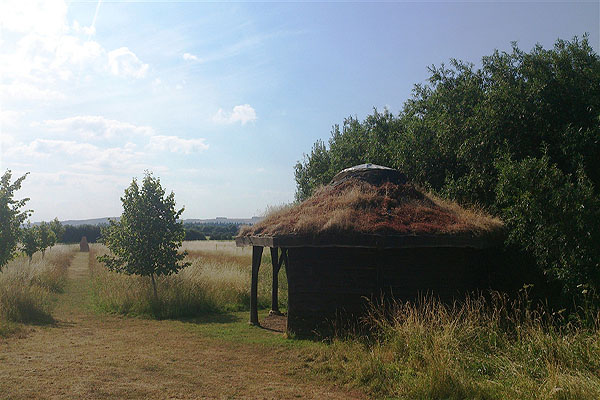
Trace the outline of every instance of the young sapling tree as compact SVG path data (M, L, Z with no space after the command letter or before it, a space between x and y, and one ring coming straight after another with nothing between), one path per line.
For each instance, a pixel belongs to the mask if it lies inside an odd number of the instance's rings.
M32 226L28 222L28 226L22 229L21 240L21 247L23 252L28 256L29 260L29 264L31 264L33 255L40 249L40 229L36 226Z
M29 198L18 200L14 200L14 193L21 188L21 185L27 174L15 180L15 182L11 183L12 173L8 169L2 176L0 180L0 272L3 266L15 256L19 239L22 224L30 214L30 210L22 210Z
M49 222L49 226L52 231L56 237L56 242L61 242L63 241L63 237L66 229L58 219L57 216L56 218Z
M55 245L57 237L53 230L51 228L50 224L42 221L38 228L39 240L39 249L42 253L42 260L45 256L45 251Z
M107 227L102 228L102 241L113 253L98 257L99 261L103 263L111 270L124 273L151 277L154 299L158 299L155 277L162 275L170 275L191 264L183 261L187 253L178 252L185 235L183 224L179 219L184 209L176 210L176 204L173 192L165 196L165 190L161 187L160 180L147 171L140 187L135 177L121 199L123 206L123 212L119 221L110 220Z

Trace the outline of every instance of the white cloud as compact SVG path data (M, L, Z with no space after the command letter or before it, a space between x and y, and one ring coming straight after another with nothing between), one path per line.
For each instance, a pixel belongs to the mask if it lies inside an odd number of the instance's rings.
M55 78L68 79L84 67L92 67L99 62L106 63L105 52L101 45L94 41L84 40L77 35L86 32L78 23L73 23L73 28L68 27L66 15L66 5L64 1L52 0L32 1L10 1L0 3L0 23L5 32L12 34L13 38L2 50L0 68L4 80L20 81L24 79L28 82L38 84L54 80Z
M66 3L62 0L3 0L0 4L0 28L7 31L23 33L28 32L47 34L55 34L64 30L64 24L63 22L66 17L67 9Z
M104 148L88 143L84 143L72 140L36 139L31 142L25 143L12 141L7 143L3 143L2 156L12 164L23 160L42 159L47 163L57 162L61 165L67 165L74 171L85 173L107 173L117 175L125 175L138 174L145 169L164 170L164 167L157 167L146 163L146 152L136 151L136 146L130 143L122 147L112 147Z
M10 147L4 151L4 155L11 157L17 156L21 158L47 158L58 153L62 156L67 155L73 156L71 155L85 154L96 151L98 147L85 143L80 143L73 141L54 140L44 139L36 139L28 144L12 142Z
M41 101L60 100L64 99L65 95L58 91L46 88L42 88L32 84L23 82L16 82L9 84L0 84L0 95L3 102L9 99L14 100L37 100Z
M13 146L16 142L15 138L9 134L2 132L0 135L0 154L4 154L7 149ZM0 157L0 161L1 159L3 157Z
M239 122L244 125L248 122L253 122L257 120L257 116L255 110L248 103L243 105L238 105L233 108L232 112L227 112L220 108L213 117L213 122L221 124L231 124Z
M108 63L109 69L114 75L128 77L139 78L143 78L146 74L149 67L148 64L142 63L134 53L126 47L122 47L108 53Z
M197 56L190 53L184 53L183 55L183 59L187 61L199 61L199 58Z
M73 135L87 139L109 139L125 137L150 136L154 134L153 128L149 126L136 125L129 123L105 118L101 116L77 116L58 120L46 120L41 124L34 124L45 126L51 131L64 133L71 136Z
M17 122L24 114L24 112L11 110L0 110L0 128L4 131L8 127L13 127L17 126Z
M88 26L90 27L83 26L82 27L76 19L73 23L73 30L77 33L82 33L86 35L91 36L95 34L96 30L94 26Z
M186 139L175 136L168 136L158 135L150 137L150 142L147 148L151 151L155 151L159 152L168 151L174 153L179 153L190 154L196 152L200 152L208 149L209 147L204 138L190 139Z
M20 100L41 101L64 99L65 95L57 91L57 82L71 80L79 77L88 78L90 73L99 74L111 73L119 76L143 78L150 67L141 61L133 52L124 46L109 52L99 43L89 38L95 34L94 22L90 27L81 26L77 20L70 24L67 18L67 6L65 0L1 0L0 5L0 30L10 39L3 42L0 51L0 72L2 88L1 96L4 104Z

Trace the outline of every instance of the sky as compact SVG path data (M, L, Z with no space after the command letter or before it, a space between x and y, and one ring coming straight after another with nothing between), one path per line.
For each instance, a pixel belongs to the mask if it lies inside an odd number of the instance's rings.
M494 50L509 51L514 40L527 52L537 43L550 49L558 38L568 39L588 33L594 51L599 52L600 2L471 2L252 2L87 2L0 0L0 172L10 169L15 177L29 173L16 197L30 197L27 207L34 210L32 222L57 218L61 220L119 216L122 211L121 197L133 178L142 179L146 170L159 177L165 190L174 192L178 207L185 207L183 218L248 217L262 213L268 207L293 201L295 189L294 166L318 139L328 140L332 126L352 115L362 119L376 108L398 113L416 85L428 78L428 66L447 63L452 57L477 64Z

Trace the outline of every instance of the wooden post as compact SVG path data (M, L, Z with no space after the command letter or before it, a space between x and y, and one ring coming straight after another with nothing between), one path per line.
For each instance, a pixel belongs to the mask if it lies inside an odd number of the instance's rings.
M282 315L278 307L278 276L281 265L283 261L283 250L282 251L282 257L279 259L278 252L278 248L274 247L270 247L271 253L273 270L272 287L272 303L271 308L270 315Z
M258 277L259 268L261 263L263 248L262 246L253 246L252 263L251 293L250 296L250 325L259 325L258 317L257 304Z

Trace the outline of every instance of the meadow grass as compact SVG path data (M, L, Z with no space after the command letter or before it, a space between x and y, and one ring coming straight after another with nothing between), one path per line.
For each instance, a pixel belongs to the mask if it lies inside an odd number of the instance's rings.
M41 324L53 322L51 311L53 293L61 293L66 285L67 275L67 268L76 250L74 246L57 245L47 251L43 260L37 252L30 263L28 258L24 256L18 257L7 264L0 273L0 335L6 335L19 328L16 323L26 323Z
M158 282L159 302L153 304L150 278L123 275L108 271L95 260L98 253L108 251L98 245L90 255L94 304L103 311L160 318L185 318L184 326L205 336L279 349L297 349L302 367L311 369L314 374L366 392L374 398L428 399L600 399L600 331L597 317L593 325L566 321L539 308L534 309L525 297L512 301L501 295L468 298L463 302L450 305L441 303L433 298L425 298L415 302L389 304L385 307L372 305L367 315L356 323L362 329L338 332L337 336L321 341L287 340L277 335L264 335L264 330L247 326L251 262L251 249L236 248L234 242L184 242L183 248L189 252L188 260L193 264L175 275L160 278ZM270 305L271 273L270 254L264 253L259 280L259 302L262 317ZM287 282L282 268L280 305L283 310L287 301Z
M381 307L373 306L361 325L368 328L368 334L357 333L340 336L332 340L331 345L321 348L311 363L314 370L348 385L365 389L375 397L413 399L600 399L600 336L598 326L592 327L562 321L540 309L532 310L526 302L510 300L497 294L491 299L476 297L459 304L445 305L430 297L415 303L397 303L383 312Z
M211 313L249 310L249 282L251 270L251 257L249 248L236 248L233 241L196 241L183 243L182 250L188 250L187 260L192 264L171 276L162 276L157 279L158 301L153 298L150 278L146 277L124 275L110 271L98 262L96 257L109 251L106 247L96 244L90 253L90 266L92 273L92 296L95 307L103 311L129 315L137 315L158 318L185 318ZM270 307L272 272L270 254L265 254L259 278L259 288L258 303L260 308ZM280 305L287 305L287 282L283 269L280 273Z

